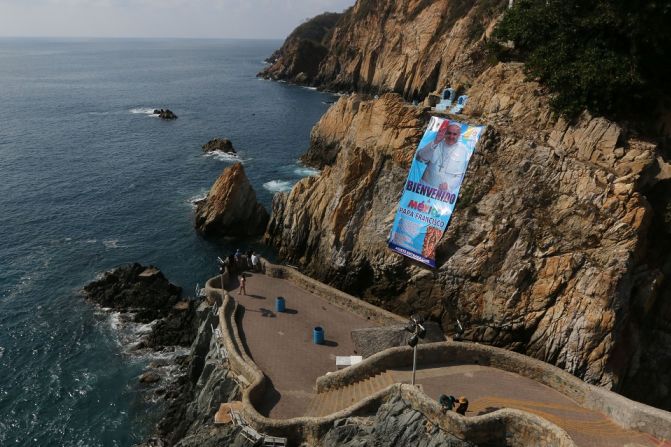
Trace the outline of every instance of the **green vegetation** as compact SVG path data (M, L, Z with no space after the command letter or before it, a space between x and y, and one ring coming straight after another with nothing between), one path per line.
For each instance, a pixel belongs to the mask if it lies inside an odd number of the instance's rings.
M286 42L300 39L320 44L324 44L335 25L342 15L341 13L331 13L327 12L307 20L296 28L288 37Z
M556 110L570 117L574 117L586 108L594 113L615 118L641 117L647 111L652 112L662 98L667 97L671 90L671 0L652 1L639 0L517 0L513 8L507 11L494 33L497 55L501 59L514 59L523 60L529 75L538 79L555 93L552 104ZM515 44L512 48L504 43L511 41Z

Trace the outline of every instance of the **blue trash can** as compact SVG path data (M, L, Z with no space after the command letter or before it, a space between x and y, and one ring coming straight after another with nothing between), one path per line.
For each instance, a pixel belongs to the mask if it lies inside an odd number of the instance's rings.
M284 297L278 297L276 298L275 307L277 312L284 312L285 310L285 301Z
M318 326L313 328L313 343L316 344L323 344L324 342L324 328Z

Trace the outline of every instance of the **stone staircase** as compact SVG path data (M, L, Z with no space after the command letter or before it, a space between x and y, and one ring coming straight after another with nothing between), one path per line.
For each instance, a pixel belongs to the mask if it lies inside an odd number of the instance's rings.
M340 411L381 390L396 382L391 373L387 371L384 372L344 387L333 389L317 394L313 399L306 411L305 416L314 417L318 417L325 416Z

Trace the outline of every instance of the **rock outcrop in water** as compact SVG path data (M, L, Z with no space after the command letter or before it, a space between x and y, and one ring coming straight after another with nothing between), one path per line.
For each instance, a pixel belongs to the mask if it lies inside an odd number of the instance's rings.
M179 118L169 109L155 109L152 113L159 116L159 118L166 120L173 120Z
M247 178L241 163L236 163L223 171L210 190L206 199L198 204L195 215L195 226L198 231L206 235L218 235L230 237L243 237L254 236L263 234L269 218L267 211L257 202L256 195Z
M102 306L124 313L132 313L137 322L149 322L157 318L148 334L143 335L139 348L170 353L178 346L190 348L186 355L172 355L173 359L152 362L147 370L137 378L144 393L151 394L152 400L160 402L163 413L152 438L140 445L147 447L170 446L194 446L245 445L243 439L237 439L239 430L231 426L214 426L214 415L220 404L240 397L240 391L234 378L218 357L212 335L212 328L217 327L219 320L210 310L206 303L192 300L180 301L181 288L171 284L157 268L133 264L113 270L84 287L84 293L86 297ZM169 380L164 380L163 368L169 368L172 372Z
M589 382L613 388L636 399L671 409L671 357L669 353L671 298L663 285L671 271L669 259L657 246L667 246L669 198L662 198L669 187L662 173L669 169L657 147L615 123L585 113L572 124L551 113L547 91L525 78L521 64L501 63L488 67L481 58L482 39L493 23L483 11L498 12L501 2L360 2L335 27L331 49L321 64L317 82L326 87L397 91L408 97L416 90L425 93L446 85L469 85L469 101L460 120L489 126L472 159L450 226L437 247L437 270L428 270L387 250L386 241L414 151L428 118L427 110L405 104L400 96L386 95L375 101L358 95L341 98L313 129L311 146L303 160L324 169L319 177L301 180L290 192L276 195L266 240L279 249L281 256L313 276L400 314L424 312L450 333L457 317L466 324L465 338L515 350L557 365Z
M231 141L227 139L216 138L211 140L202 147L203 152L221 151L222 152L235 154L236 152Z
M131 265L124 266L104 274L102 278L86 285L83 290L85 297L101 306L121 313L137 323L152 323L151 330L140 339L135 349L147 348L158 350L168 346L189 346L193 341L195 331L194 302L181 299L181 288L170 283L158 269L152 266L145 267L136 263Z

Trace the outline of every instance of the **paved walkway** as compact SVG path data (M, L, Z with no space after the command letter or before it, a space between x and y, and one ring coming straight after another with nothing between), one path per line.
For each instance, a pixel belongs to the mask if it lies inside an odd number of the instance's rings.
M466 416L482 415L503 408L514 408L538 415L564 429L578 445L592 447L615 447L662 446L671 447L671 443L663 443L649 435L624 429L602 414L579 406L576 402L555 390L528 378L495 368L473 365L437 366L424 367L416 372L416 383L421 385L427 395L437 400L441 394L467 397L469 401L469 408ZM411 382L411 370L407 369L390 371L396 382Z
M262 414L275 418L289 418L304 415L313 395L313 389L318 377L335 370L335 359L337 355L354 355L354 348L350 334L353 329L377 326L375 323L339 308L285 280L277 279L265 275L247 273L246 285L247 295L239 295L237 287L229 292L233 298L244 307L245 311L242 321L242 331L249 353L255 362L272 382L273 388L267 391L264 408L256 409ZM325 344L319 345L312 344L312 330L316 325L325 329ZM284 297L286 302L286 312L280 313L275 312L275 299L278 295Z
M341 309L285 280L273 278L260 274L247 274L247 296L240 295L235 282L229 292L244 308L241 335L251 356L273 384L266 392L264 407L256 409L266 416L282 419L305 415L315 395L313 390L317 377L335 370L335 356L354 354L350 333L354 329L376 326L373 322ZM671 443L658 440L649 435L623 429L602 414L584 408L557 391L525 377L498 369L476 365L425 366L417 371L416 381L428 396L437 399L442 394L467 397L470 402L468 417L483 414L502 408L515 408L539 415L565 429L578 445L590 447L635 447L644 446L671 447ZM404 369L388 370L395 382L410 383L411 371ZM325 344L319 345L312 344L312 328L319 325L325 329ZM286 313L275 313L275 299L278 295L286 299Z

